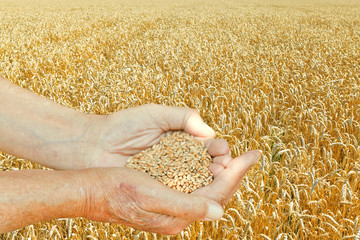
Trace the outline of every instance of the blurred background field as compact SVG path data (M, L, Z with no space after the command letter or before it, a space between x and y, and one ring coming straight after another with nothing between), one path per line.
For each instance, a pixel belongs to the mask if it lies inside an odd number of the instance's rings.
M227 139L231 146L231 155L236 156L250 149L263 150L263 158L246 176L237 193L227 206L224 217L216 222L196 222L178 235L171 237L138 231L121 225L93 222L86 219L61 219L37 224L12 232L0 235L1 239L360 239L360 145L360 1L354 1L189 1L82 1L54 1L0 0L0 74L17 84L63 105L87 113L106 114L147 103L153 103L196 108L210 126L216 130L218 137ZM39 168L43 167L1 152L0 159L0 171Z

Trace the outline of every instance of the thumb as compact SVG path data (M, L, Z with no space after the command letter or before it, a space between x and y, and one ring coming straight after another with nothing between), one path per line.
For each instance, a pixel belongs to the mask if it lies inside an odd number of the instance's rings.
M204 122L200 115L197 111L193 110L188 114L188 118L185 121L185 125L184 130L190 134L191 134L197 137L202 137L206 138L211 137L215 137L216 135L214 130Z
M158 126L164 131L184 130L184 131L197 137L201 137L206 138L215 137L215 133L213 129L208 126L203 120L198 112L194 109L187 108L183 107L173 107L161 105L157 105L149 105L149 112L152 116Z

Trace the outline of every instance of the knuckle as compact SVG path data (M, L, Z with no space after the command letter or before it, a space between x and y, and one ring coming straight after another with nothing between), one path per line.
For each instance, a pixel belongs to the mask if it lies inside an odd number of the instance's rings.
M186 215L184 212L184 217L190 219L195 219L199 220L205 218L206 214L207 214L207 210L208 208L206 203L198 201L200 202L194 206L186 212Z
M199 220L204 218L206 216L208 209L208 207L207 200L201 196L193 195L191 195L191 200L187 202L189 203L187 204L182 206L182 217L188 219L195 219Z
M189 114L189 115L198 116L200 117L200 114L197 109L192 108L188 108Z
M190 119L195 118L195 119L197 118L201 118L201 117L197 110L188 108L183 108L186 112L184 113L186 113L184 118L183 119L182 125L182 129L185 129L185 125L186 126Z

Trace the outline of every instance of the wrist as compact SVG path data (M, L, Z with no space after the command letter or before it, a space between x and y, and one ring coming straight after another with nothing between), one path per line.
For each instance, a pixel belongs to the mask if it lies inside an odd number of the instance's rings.
M73 218L83 216L84 209L86 205L85 199L82 173L79 171L57 171L35 170L23 170L19 171L12 171L0 173L0 186L2 198L0 198L0 232L6 232L24 227L28 225L43 221L46 221L59 218Z
M92 174L90 173L94 170L88 169L83 169L85 170L65 171L69 173L68 182L72 189L72 194L74 201L74 207L70 208L66 215L73 217L71 218L82 217L87 217L89 210L90 203L92 199L91 190L92 192L92 184L91 180Z
M91 158L93 157L93 152L97 149L98 135L97 131L98 121L103 116L87 114L71 110L71 114L65 118L59 119L59 122L54 122L54 126L58 126L55 132L48 132L47 134L48 140L37 149L37 157L34 159L40 159L43 164L56 169L71 170L84 169L90 167Z
M86 150L84 146L89 144L88 134L93 116L71 110L66 115L58 118L54 118L53 120L48 120L46 125L40 136L41 141L39 143L31 160L39 160L43 165L57 169L81 169L86 167L86 161L85 156Z
M79 201L78 210L74 213L78 216L87 218L93 220L101 221L104 219L102 217L106 218L107 213L105 209L106 203L106 198L103 196L106 191L104 181L108 183L108 180L105 180L107 173L106 175L107 168L91 168L75 171L79 173L77 181L76 181L78 185L77 194Z
M92 120L96 116L79 112L51 101L42 96L32 93L1 78L0 79L0 139L0 150L24 159L36 162L45 166L58 169L77 169L85 167L86 161L80 148L86 144L88 139L86 139Z

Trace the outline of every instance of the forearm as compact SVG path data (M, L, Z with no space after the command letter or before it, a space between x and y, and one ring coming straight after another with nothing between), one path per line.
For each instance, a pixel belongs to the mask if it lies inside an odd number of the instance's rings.
M81 177L84 171L56 171L34 170L23 170L17 171L0 172L0 233L8 232L17 229L39 222L59 218L68 218L79 217L83 215L85 207L86 191L81 181Z
M46 166L54 168L67 169L69 165L74 169L77 163L67 163L66 160L71 158L66 157L74 147L74 143L78 142L86 130L88 123L88 118L86 114L67 108L15 85L0 76L0 150L29 160L34 161ZM77 168L81 168L85 166L79 166Z

